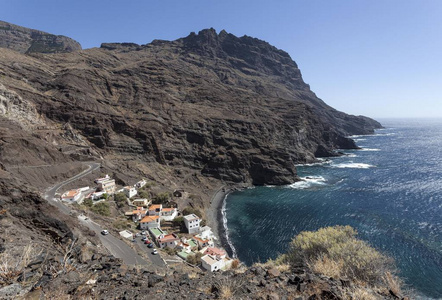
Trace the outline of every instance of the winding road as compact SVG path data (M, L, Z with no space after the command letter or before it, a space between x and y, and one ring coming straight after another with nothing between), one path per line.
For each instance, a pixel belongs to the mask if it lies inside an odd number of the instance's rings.
M95 232L96 232L102 243L109 251L113 255L118 258L121 258L127 265L147 265L148 263L124 242L110 234L106 235L101 235L102 227L90 219L85 217L78 217L79 221L86 226ZM55 195L58 189L65 185L77 180L87 175L96 170L100 167L100 163L90 162L85 163L88 167L87 169L63 182L57 184L45 191L44 197L49 203L57 207L62 212L69 215L74 211L62 202L55 199ZM156 258L153 262L157 262Z

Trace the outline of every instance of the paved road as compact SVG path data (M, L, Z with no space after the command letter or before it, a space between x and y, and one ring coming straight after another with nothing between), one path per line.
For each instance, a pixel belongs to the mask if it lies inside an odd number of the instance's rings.
M149 258L149 260L153 262L156 265L160 267L162 267L166 266L164 262L159 253L155 255L153 254L152 253L153 249L158 248L155 246L152 248L148 248L146 244L140 239L142 238L141 236L136 238L136 242L139 247L146 253ZM150 236L148 240L152 240Z
M79 217L80 222L92 230L97 233L102 243L109 251L115 257L123 259L124 262L129 265L145 265L148 263L125 243L117 238L109 234L105 236L101 234L102 229L99 225L88 218L83 217ZM47 190L44 196L47 201L58 208L62 212L69 215L72 211L72 209L63 203L54 198L58 189L65 185L81 178L100 168L100 163L89 162L91 163L85 163L88 165L88 169L65 181L57 184Z
M99 237L102 243L111 253L115 257L123 259L124 262L129 265L145 265L148 263L124 242L110 234L106 235L102 235L101 232L103 229L100 225L91 220L91 219L80 216L79 217L80 222L88 227L95 232Z

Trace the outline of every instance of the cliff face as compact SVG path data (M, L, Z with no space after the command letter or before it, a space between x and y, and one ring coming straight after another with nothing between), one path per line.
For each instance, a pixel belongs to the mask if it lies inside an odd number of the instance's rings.
M354 148L355 144L346 135L371 133L380 124L368 118L347 115L328 106L314 94L303 80L299 69L289 55L263 41L245 36L240 38L222 31L218 35L212 28L175 41L154 41L148 45L125 44L103 44L101 48L62 54L24 56L12 51L3 51L0 58L0 73L5 76L5 86L33 103L41 115L55 123L68 123L78 132L104 157L117 155L121 158L166 165L173 170L182 170L195 172L229 182L246 182L256 184L287 184L297 179L294 163L308 162L319 156L331 156L335 148Z
M2 21L0 21L0 47L12 49L21 53L53 53L77 51L81 50L81 45L73 39L59 35L55 35L40 31L19 26Z

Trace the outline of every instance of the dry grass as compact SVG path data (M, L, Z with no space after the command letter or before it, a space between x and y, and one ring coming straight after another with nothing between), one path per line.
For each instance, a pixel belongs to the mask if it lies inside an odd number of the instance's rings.
M29 244L23 248L22 254L18 256L10 253L8 250L0 254L0 285L4 285L12 283L21 273L23 273L26 267L31 261L33 257L40 255L42 251L36 249L33 244Z
M374 294L372 290L360 288L358 288L351 290L347 295L347 299L350 300L375 300L382 299L382 297L378 295Z
M397 295L401 295L402 294L401 287L401 282L398 277L395 276L389 272L386 272L384 279L387 285L392 292Z
M335 278L339 278L343 276L342 272L344 269L344 261L342 260L333 260L326 256L323 256L315 260L311 263L309 263L309 266L314 272L326 275L326 276Z
M218 291L218 298L221 299L234 299L236 294L245 283L245 279L244 278L226 277L222 278L215 283L215 286Z

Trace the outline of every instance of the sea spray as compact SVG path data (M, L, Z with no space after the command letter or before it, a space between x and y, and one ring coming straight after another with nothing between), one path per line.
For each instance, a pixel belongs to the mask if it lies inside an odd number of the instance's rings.
M222 208L221 210L223 221L223 225L225 233L226 240L232 252L232 256L233 258L237 258L237 255L236 250L234 246L229 237L229 233L227 221L226 206L226 200L229 194L226 194L223 200Z

